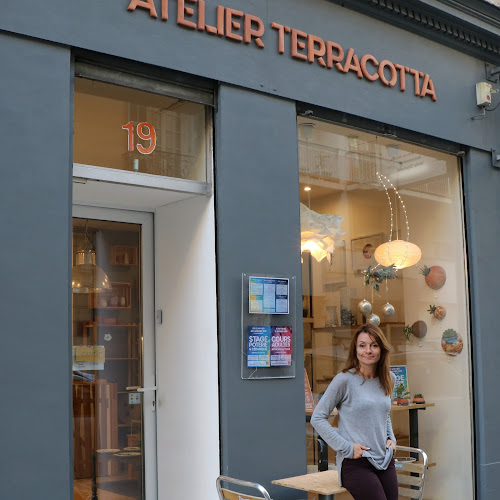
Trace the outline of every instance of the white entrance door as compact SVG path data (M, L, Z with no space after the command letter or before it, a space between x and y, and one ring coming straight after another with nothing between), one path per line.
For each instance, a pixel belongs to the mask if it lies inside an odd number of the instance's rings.
M80 206L73 206L73 413L75 474L74 491L75 500L90 498L103 500L114 498L145 500L157 500L157 475L156 396L154 275L153 213ZM88 278L83 268L78 266L77 254L79 250L94 255L96 266L108 277L109 287L92 289L82 283Z

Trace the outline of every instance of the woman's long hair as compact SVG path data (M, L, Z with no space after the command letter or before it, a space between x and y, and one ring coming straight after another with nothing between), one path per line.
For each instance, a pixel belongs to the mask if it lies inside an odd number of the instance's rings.
M379 346L381 351L380 358L377 364L375 372L375 376L379 378L380 384L384 391L388 396L392 396L394 383L390 373L389 345L381 329L374 325L370 324L365 324L354 335L349 349L349 353L345 368L341 371L344 373L354 368L359 373L360 364L357 355L357 339L361 333L367 333Z

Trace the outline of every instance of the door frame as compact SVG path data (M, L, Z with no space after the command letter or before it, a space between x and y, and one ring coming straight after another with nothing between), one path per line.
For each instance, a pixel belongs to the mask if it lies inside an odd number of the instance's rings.
M155 315L155 302L154 291L155 287L154 266L154 221L152 213L78 205L73 205L72 217L140 224L141 228L141 262L142 284L142 316L143 358L142 363L144 387L156 387ZM145 500L157 500L158 494L157 467L157 437L156 414L156 390L143 392L143 420L144 478Z

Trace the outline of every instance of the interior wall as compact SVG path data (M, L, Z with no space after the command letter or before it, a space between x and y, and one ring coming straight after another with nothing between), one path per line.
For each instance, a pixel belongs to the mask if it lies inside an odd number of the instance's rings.
M2 241L2 299L0 303L0 315L2 319L2 346L0 350L0 369L4 399L0 409L3 458L0 470L0 498L22 500L41 498L64 500L72 497L72 477L73 473L71 409L71 299L70 291L71 263L71 72L70 49L0 33L0 117L1 179L0 186Z
M215 267L215 226L213 198L199 196L160 207L155 214L155 254L156 310L163 310L163 323L156 326L157 374L158 498L162 500L185 497L187 487L191 498L217 499L215 481L219 473L219 419L216 280Z

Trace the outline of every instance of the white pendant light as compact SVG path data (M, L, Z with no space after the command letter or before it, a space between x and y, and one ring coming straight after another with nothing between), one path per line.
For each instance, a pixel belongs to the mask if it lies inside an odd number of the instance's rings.
M326 257L333 255L335 247L344 246L344 241L339 237L345 233L341 233L341 223L344 217L331 214L320 214L310 209L305 205L301 203L300 208L301 232L301 253L308 250L319 263Z
M421 251L418 246L410 242L402 240L392 240L377 247L374 253L375 260L381 265L385 267L389 266L393 264L396 269L401 269L412 266L419 262L421 258Z
M377 172L378 177L385 190L389 204L390 212L390 237L389 241L378 246L374 253L374 257L378 264L385 267L394 265L395 269L403 269L414 265L420 261L421 257L421 251L419 247L409 241L410 231L406 207L397 190L389 179L383 175ZM390 185L398 199L403 209L405 219L407 239L403 240L397 239L392 241L392 235L394 227L393 222L393 207L386 183ZM396 233L398 228L396 223ZM397 210L396 212L396 221L397 219Z

